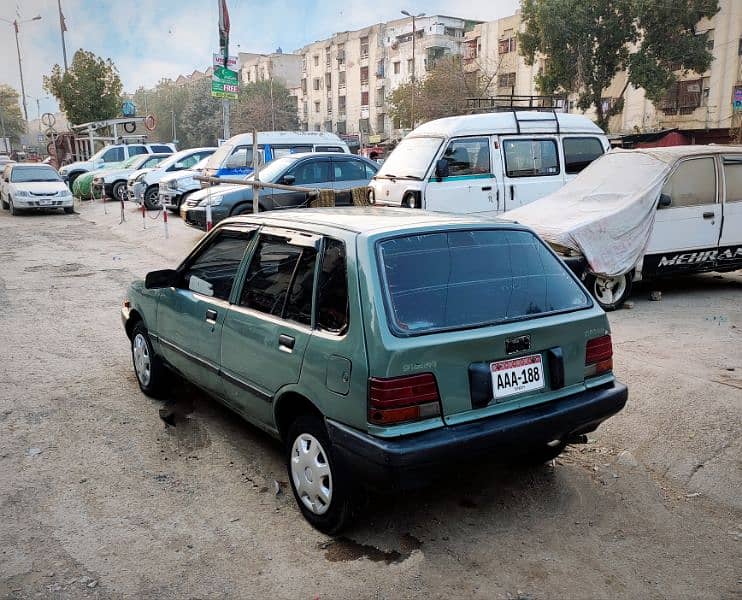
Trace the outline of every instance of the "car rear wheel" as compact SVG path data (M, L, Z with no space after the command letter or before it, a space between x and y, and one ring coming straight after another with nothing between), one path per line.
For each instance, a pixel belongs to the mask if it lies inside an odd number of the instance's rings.
M15 216L19 214L19 213L18 209L16 209L12 199L13 198L9 199L9 210L11 215Z
M147 330L141 321L135 325L132 332L131 345L133 363L135 372L140 389L147 395L153 397L159 397L166 382L167 373L165 368L154 352Z
M118 201L125 201L127 198L127 184L123 181L119 181L114 184L112 190L112 194L114 199Z
M316 416L301 416L294 421L289 430L286 447L286 460L289 479L296 501L302 513L308 522L317 529L329 535L336 534L352 520L353 494L352 478L345 471L335 457L333 448L321 419Z
M606 311L612 311L620 308L629 296L632 290L633 274L632 272L615 277L603 277L592 275L588 275L585 280L585 285L601 307Z
M145 192L143 201L146 208L151 210L155 209L160 208L159 197L158 198L159 190L157 185L153 185L148 188Z

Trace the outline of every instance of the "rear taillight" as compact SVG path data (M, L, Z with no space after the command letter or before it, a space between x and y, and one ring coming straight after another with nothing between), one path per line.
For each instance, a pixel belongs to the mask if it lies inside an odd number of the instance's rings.
M613 366L612 357L613 353L611 335L605 335L600 337L591 339L586 343L585 366L585 376L590 377L598 375L612 370Z
M369 397L368 414L369 422L382 425L392 424L423 419L440 415L440 398L435 377L431 372L417 375L389 378L369 378Z

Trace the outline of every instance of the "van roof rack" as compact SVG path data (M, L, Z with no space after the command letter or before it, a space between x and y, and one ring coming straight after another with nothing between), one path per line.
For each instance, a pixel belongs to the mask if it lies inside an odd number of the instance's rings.
M522 133L520 124L526 122L535 122L552 121L556 124L557 134L561 130L557 112L567 112L567 96L555 95L523 95L507 94L487 97L466 98L466 110L470 114L497 112L512 112L515 120L518 133ZM551 113L552 119L518 118L518 111L533 111Z

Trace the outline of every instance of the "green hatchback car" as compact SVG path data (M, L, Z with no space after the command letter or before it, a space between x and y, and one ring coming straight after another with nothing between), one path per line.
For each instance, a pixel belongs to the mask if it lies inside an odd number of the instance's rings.
M178 268L152 272L131 285L121 313L131 345L135 373L142 391L150 396L167 392L168 374L174 370L283 443L289 479L300 510L312 525L328 534L339 531L352 517L360 489L397 490L425 485L444 468L476 459L544 462L560 454L566 445L624 408L628 390L613 377L611 336L606 316L567 267L531 230L516 223L401 209L353 208L285 211L227 219L205 236Z

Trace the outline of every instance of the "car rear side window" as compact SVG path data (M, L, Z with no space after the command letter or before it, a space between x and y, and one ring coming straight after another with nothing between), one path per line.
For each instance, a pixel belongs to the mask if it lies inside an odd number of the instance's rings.
M537 140L531 139L522 139L518 140L508 139L503 144L506 166L506 173L509 178L524 177L550 176L559 174L559 165L556 142L552 139Z
M347 330L349 322L349 303L347 277L347 267L345 243L328 237L325 241L324 252L318 277L317 320L317 328L341 335Z
M563 146L565 166L565 172L568 174L575 174L580 172L593 161L604 153L604 150L601 142L598 138L590 137L582 138L567 138L563 139Z
M395 333L405 335L488 325L588 307L592 304L584 291L564 266L535 235L527 231L495 229L442 232L393 238L378 243L380 265L390 311L390 324Z
M366 179L364 165L365 164L358 160L347 159L349 160L334 160L333 163L335 181L354 181Z
M130 145L128 148L129 155L130 157L138 155L147 153L147 149L145 146L139 145Z
M152 145L150 146L151 148L153 153L172 153L173 151L170 147L163 145Z

